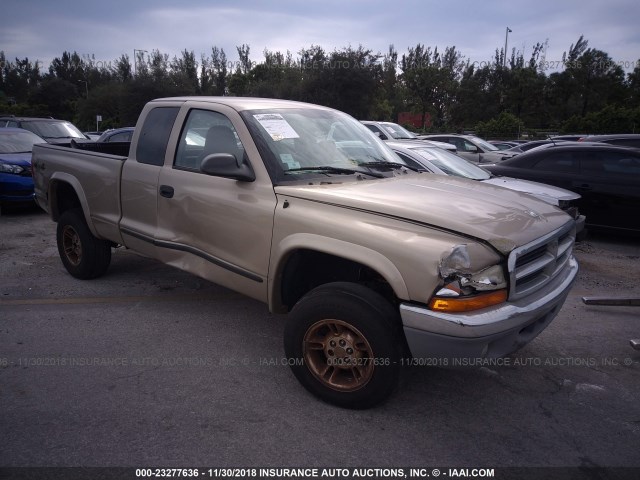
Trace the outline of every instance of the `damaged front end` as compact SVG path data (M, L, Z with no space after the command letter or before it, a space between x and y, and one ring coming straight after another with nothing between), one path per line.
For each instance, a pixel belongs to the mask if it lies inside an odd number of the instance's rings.
M565 225L533 241L506 251L497 248L494 241L490 242L494 250L477 243L457 244L442 254L438 267L440 280L427 305L407 302L400 305L403 328L411 354L417 358L497 358L513 352L524 346L544 330L559 312L577 275L578 265L571 253L575 235L575 224L568 221Z
M474 268L471 257L480 246L474 245L458 244L447 255L443 257L439 265L439 275L442 280L442 284L435 292L428 305L431 310L450 313L467 312L484 308L505 302L509 295L507 277L505 273L505 266L499 263L481 268Z

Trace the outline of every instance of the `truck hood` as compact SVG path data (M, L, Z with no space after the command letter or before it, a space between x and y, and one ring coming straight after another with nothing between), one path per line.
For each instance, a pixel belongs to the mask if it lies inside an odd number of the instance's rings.
M329 204L338 207L355 209L423 224L477 238L487 241L500 252L507 254L514 248L525 244L554 230L571 221L570 217L558 208L525 194L468 179L423 173L383 179L330 184L285 186L275 186L275 193L281 196L292 197Z
M559 206L561 201L574 201L582 197L578 194L562 188L537 182L532 181L500 176L495 176L482 181L486 184L490 184L530 194L553 205Z

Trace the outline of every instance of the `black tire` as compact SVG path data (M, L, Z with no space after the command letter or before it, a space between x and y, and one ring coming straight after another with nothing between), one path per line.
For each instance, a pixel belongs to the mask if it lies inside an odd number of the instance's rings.
M72 209L64 212L59 219L57 226L57 244L60 257L67 271L73 276L80 279L92 279L100 276L105 273L110 263L111 257L111 246L110 242L96 238L89 229L86 223L81 209Z
M302 298L294 307L287 320L284 343L288 362L295 376L306 389L326 402L343 407L358 409L370 408L386 400L393 392L398 382L402 345L399 315L392 305L379 294L364 286L345 282L336 282L317 287Z

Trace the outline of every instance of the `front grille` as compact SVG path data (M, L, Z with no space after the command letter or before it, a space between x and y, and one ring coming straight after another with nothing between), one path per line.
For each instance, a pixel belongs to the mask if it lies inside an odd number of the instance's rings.
M566 267L570 257L575 239L575 222L570 222L561 228L530 243L513 250L509 256L508 265L510 280L510 300L516 300L531 294L543 287L552 280Z
M573 206L565 209L564 210L566 213L570 215L573 219L577 219L579 215L579 211L577 206Z

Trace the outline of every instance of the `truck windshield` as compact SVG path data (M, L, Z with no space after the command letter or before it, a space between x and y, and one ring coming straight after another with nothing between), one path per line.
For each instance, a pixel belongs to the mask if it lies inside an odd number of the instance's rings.
M319 176L338 175L350 172L355 174L373 172L367 178L381 177L381 173L390 171L390 167L403 167L407 165L368 129L350 116L337 111L317 108L293 108L287 109L256 110L241 112L264 159L276 183L299 180L304 176Z

